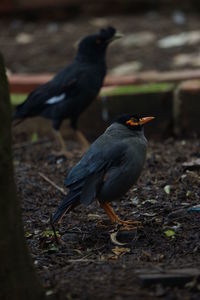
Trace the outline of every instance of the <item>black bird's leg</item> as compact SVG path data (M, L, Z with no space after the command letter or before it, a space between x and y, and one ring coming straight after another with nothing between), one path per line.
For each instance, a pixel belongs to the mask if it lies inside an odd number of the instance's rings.
M52 214L50 217L50 224L52 228L52 232L53 231L56 244L59 245L60 244L59 239L57 235L55 227L52 220Z
M87 139L82 132L77 129L77 119L73 118L72 120L71 118L71 126L74 131L75 137L78 141L80 144L83 151L85 151L89 148L90 144Z
M100 203L100 206L103 208L110 219L112 223L116 223L120 225L124 226L125 229L131 229L138 228L136 227L141 225L142 224L138 221L129 220L125 221L121 220L116 214L113 209L108 202L104 202L106 203Z
M54 134L57 140L60 145L60 151L53 151L53 155L54 154L58 156L63 155L69 158L73 157L72 156L72 153L66 150L66 146L63 138L59 130L61 125L62 121L60 121L54 120L53 124Z
M77 140L78 140L81 145L82 149L85 151L89 148L90 144L82 132L78 130L75 131L75 132Z

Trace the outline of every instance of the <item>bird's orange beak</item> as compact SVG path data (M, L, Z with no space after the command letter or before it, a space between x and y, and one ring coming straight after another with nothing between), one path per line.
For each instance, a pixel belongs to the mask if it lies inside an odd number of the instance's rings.
M145 117L140 119L139 124L142 125L151 121L156 118L152 116L148 117Z

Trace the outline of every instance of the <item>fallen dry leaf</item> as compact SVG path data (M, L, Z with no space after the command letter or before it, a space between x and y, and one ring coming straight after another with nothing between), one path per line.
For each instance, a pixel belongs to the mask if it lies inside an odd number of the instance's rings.
M117 232L113 232L110 234L110 238L113 244L116 245L121 246L126 245L126 243L122 243L117 240L117 236L118 230Z
M90 220L94 220L101 219L101 216L97 214L88 214L88 219Z
M115 255L120 256L124 255L125 254L130 252L130 248L120 247L116 246L116 247L112 249L112 251Z
M166 185L164 188L165 193L169 195L171 190L171 186L170 185Z

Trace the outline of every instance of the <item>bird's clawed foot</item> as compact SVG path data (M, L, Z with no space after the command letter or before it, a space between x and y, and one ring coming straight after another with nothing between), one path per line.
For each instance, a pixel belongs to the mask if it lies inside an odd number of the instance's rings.
M112 208L109 203L105 202L107 203L100 203L101 207L103 208L110 219L112 223L121 225L123 226L123 230L132 230L137 228L141 228L142 227L141 222L137 221L129 220L124 221L122 220L117 216Z
M114 222L122 226L123 228L123 230L131 230L139 228L142 228L142 225L140 221L127 220L125 221L122 220L117 217L116 221Z

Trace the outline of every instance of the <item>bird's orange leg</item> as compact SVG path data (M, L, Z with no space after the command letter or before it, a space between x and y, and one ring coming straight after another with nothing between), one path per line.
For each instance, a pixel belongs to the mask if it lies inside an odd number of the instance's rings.
M103 208L110 219L112 223L116 223L122 225L128 229L132 229L138 226L141 226L141 223L138 221L129 220L125 221L121 220L116 214L113 209L108 202L104 202L106 203L100 203L100 206Z

